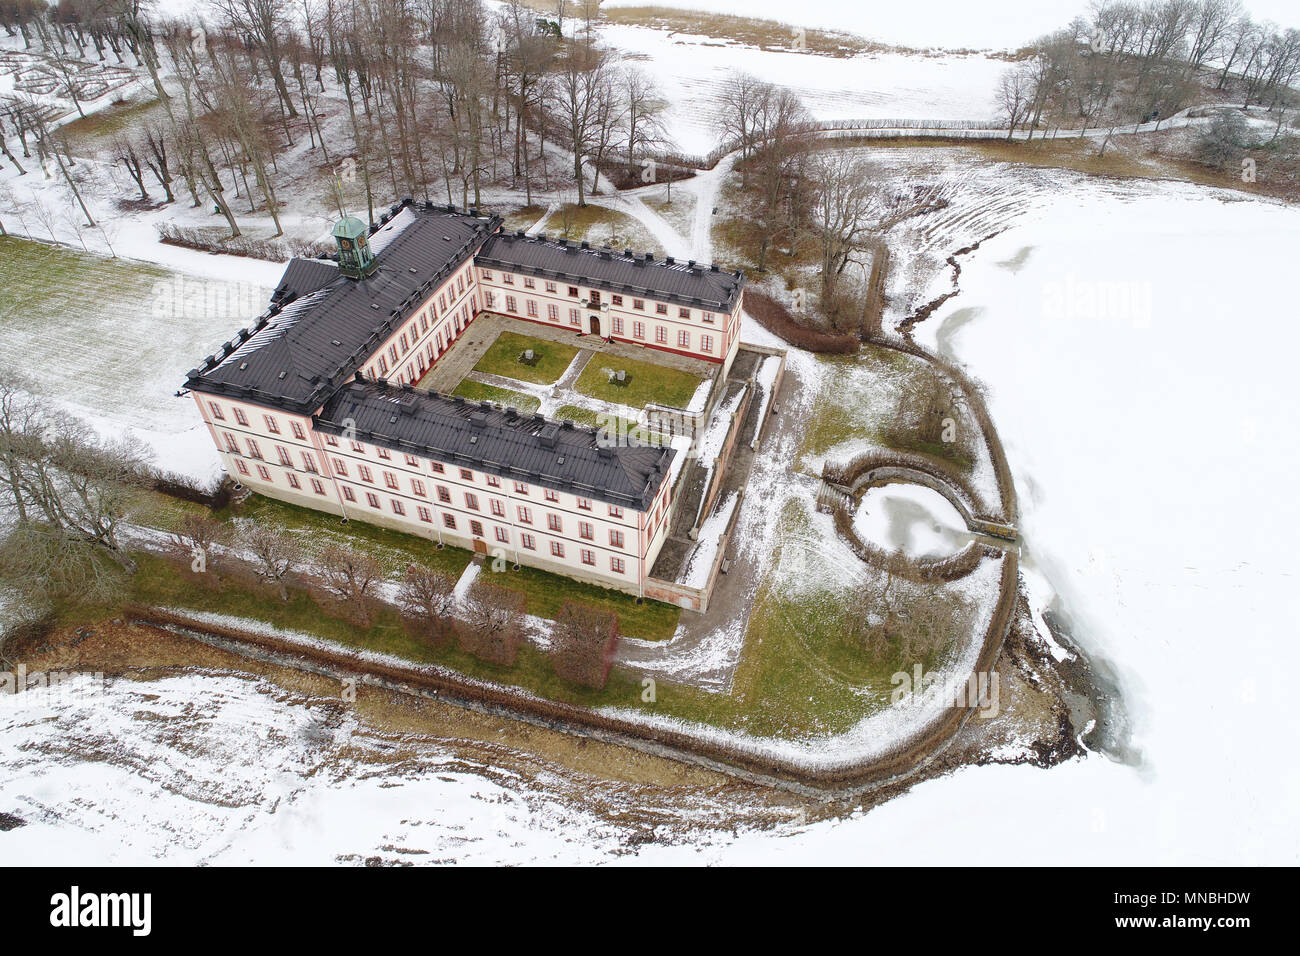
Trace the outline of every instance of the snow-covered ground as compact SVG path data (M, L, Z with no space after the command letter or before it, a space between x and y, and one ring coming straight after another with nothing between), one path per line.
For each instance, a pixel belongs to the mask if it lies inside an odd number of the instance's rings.
M861 496L854 519L854 526L862 539L889 550L900 550L911 556L923 558L940 557L955 553L970 541L971 537L960 514L949 502L936 492L923 486L899 483L870 488Z
M709 152L721 139L716 123L719 91L731 72L739 70L794 89L814 117L823 120L869 118L987 119L994 114L993 91L1006 62L982 55L923 56L897 53L885 53L839 58L781 51L769 51L720 41L710 37L679 34L644 27L611 25L600 29L601 40L637 58L631 62L655 77L670 104L665 120L678 150L695 155Z

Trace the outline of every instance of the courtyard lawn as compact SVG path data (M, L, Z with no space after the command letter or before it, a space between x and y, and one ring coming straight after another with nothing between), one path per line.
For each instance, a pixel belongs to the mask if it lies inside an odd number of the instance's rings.
M502 331L475 367L476 371L537 384L551 384L558 381L580 350L576 347L512 332ZM535 359L530 365L520 361L520 357L526 349L533 349Z
M521 414L530 415L538 409L540 402L537 398L518 392L465 379L451 393L473 401L491 401L504 406L516 408Z
M593 358L577 379L575 387L578 392L613 405L622 405L638 409L651 402L676 408L686 408L702 380L695 375L660 365L601 354ZM627 372L627 381L620 383L610 383L608 372L610 368Z
M576 405L564 405L557 408L550 417L557 421L568 419L576 424L592 427L603 427L620 436L624 436L648 444L667 443L659 432L649 429L638 423L635 418L627 418L609 413L601 414Z

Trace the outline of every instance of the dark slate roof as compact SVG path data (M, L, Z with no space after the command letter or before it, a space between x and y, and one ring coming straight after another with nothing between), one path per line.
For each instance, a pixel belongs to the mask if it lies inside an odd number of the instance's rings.
M341 276L334 265L297 259L289 264L267 312L260 317L252 331L245 330L190 375L185 386L196 391L221 394L299 413L315 412L370 357L384 339L400 326L432 289L469 259L500 222L499 217L480 217L429 204L417 205L408 200L395 206L370 236L379 269L369 278L358 281Z
M309 259L293 258L290 262L279 284L273 292L271 303L279 304L317 291L337 280L340 276L337 262L331 259Z
M514 234L497 233L488 240L475 258L476 264L483 267L493 267L630 295L650 297L687 306L722 312L732 312L744 283L743 273L723 271L714 266L677 262L670 258L659 260L627 252L590 248L585 244Z
M647 511L669 470L674 451L667 447L599 447L596 430L548 421L539 415L521 416L513 410L380 382L356 381L339 390L314 420L318 430L342 436L351 425L355 439L492 474L643 511Z

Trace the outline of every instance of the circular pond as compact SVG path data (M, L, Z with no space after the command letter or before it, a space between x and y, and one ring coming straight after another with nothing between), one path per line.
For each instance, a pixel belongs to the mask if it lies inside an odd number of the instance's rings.
M858 536L864 541L890 551L900 551L912 558L942 558L958 552L973 539L959 513L948 500L932 489L916 484L891 483L868 488L861 496L853 523Z

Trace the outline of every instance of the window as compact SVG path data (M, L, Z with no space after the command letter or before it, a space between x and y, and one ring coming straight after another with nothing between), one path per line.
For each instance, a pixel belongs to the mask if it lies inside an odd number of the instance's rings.
M552 541L550 544L550 551L553 557L564 558L564 545L560 542Z
M525 288L531 289L535 289L535 280L531 277L525 277L523 283Z
M633 303L633 309L644 311L645 307L644 299L634 298Z
M377 362L380 377L386 375L388 370L388 365L385 356L380 355Z
M249 422L245 414L242 409L235 407L233 410L236 421L241 425L248 426Z
M249 456L257 459L261 459L262 455L259 447L257 443L254 439L248 438L246 442L249 449Z
M580 326L581 322L580 315L580 310L572 308L569 311L570 324L573 326Z
M350 502L355 502L355 496L351 486L343 486L343 495L346 500Z
M355 452L364 454L365 448L364 444L356 441L351 441L351 449Z
M612 305L617 306L623 306L623 296L621 295L615 294L611 296Z
M517 313L517 305L515 297L512 295L506 295L506 308L508 312Z
M588 549L581 549L580 553L582 564L595 566L595 561L594 552Z
M288 452L283 446L276 445L276 448L278 457L281 464L287 467L292 467L292 461Z
M526 303L526 310L528 315L534 318L538 316L537 302L532 299L528 299Z
M521 523L531 524L531 509L520 505L517 509L518 518Z
M306 436L302 425L296 421L292 421L291 426L292 432L295 438L299 440L306 440Z
M619 518L620 520L623 516L623 510L621 507L610 505L608 508L608 513L610 517Z
M547 519L548 528L553 531L558 532L562 532L562 522L559 516L548 512Z
M496 499L490 499L490 510L493 515L499 517L505 517L505 511L502 502Z
M621 335L623 332L623 319L619 316L614 316L612 319L612 333Z
M237 441L233 435L226 433L224 437L226 443L227 449L230 453L238 455L240 452Z
M388 354L389 358L394 365L399 362L399 357L396 345L393 344L388 347Z
M489 487L498 488L501 486L501 481L499 477L494 475L486 475L485 478L486 482Z
M368 466L362 465L358 465L359 475L362 480L368 483L373 483L372 474Z
M422 480L418 479L411 479L411 486L414 494L419 497L427 497L425 486Z
M706 311L702 313L702 318L705 323L713 323L715 319L714 313Z
M405 516L405 508L402 502L396 499L390 499L392 509L394 513L400 516Z
M656 303L656 314L661 315L666 315L668 311L667 305L663 303Z
M610 557L610 565L611 571L618 573L625 573L625 563L623 558L617 557Z
M484 297L485 307L492 310L495 306L495 294L490 290L485 290Z
M257 468L259 475L264 481L271 482L272 478L268 469L263 465L258 464Z
M444 513L443 516L443 520L444 526L450 529L455 529L456 525L454 516Z
M493 279L493 274L491 270L485 269L482 272L482 279L490 281Z
M482 523L477 520L470 520L470 526L472 535L478 537L482 537L484 533Z
M713 352L713 336L705 334L701 336L701 350L707 352Z
M459 472L461 480L472 481L473 477L472 470L461 468Z
M689 320L691 317L691 309L682 307L684 308L679 308L679 318Z
M576 499L578 508L584 510L592 510L592 505L591 500L583 497L579 497Z
M391 454L389 450L380 446L376 446L376 452L379 458L387 460L391 460Z
M411 467L418 467L419 463L418 459L415 455L407 454L404 457L405 464Z
M248 467L242 458L236 460L236 465L241 474L247 476L249 473Z
M471 493L465 493L465 499L466 507L472 510L479 510L478 500L476 495Z
M378 496L372 492L366 492L367 503L373 508L378 509L380 508L380 502Z
M594 529L592 523L583 521L579 523L579 533L581 538L588 540L594 540Z
M554 304L548 304L547 309L547 316L550 321L559 321L559 307Z
M633 336L637 339L645 339L645 327L643 322L639 321L634 321L633 326Z
M346 465L340 458L334 458L333 460L335 473L341 476L348 476L348 471Z
M502 283L513 285L514 283L514 278L513 274L504 273L502 277Z
M324 485L319 479L311 479L311 484L314 492L319 495L324 496L326 492Z
M557 286L555 282L548 281L544 283L546 292L553 294L557 292Z
M328 434L326 434L325 437L326 444L332 446L337 447L338 444L338 440L336 436Z
M558 502L558 492L547 488L544 493L545 500L551 502Z
M624 532L617 530L610 530L609 535L610 544L612 547L623 548L624 546Z
M439 474L443 474L445 471L443 464L438 462L431 462L431 470L435 473Z
M528 550L535 550L535 539L533 535L526 533L521 533L521 543L522 547Z
M688 330L679 330L677 342L679 348L689 348L690 340L690 334Z
M409 351L409 348L407 335L404 331L400 336L399 340L402 355L406 355Z
M516 494L524 495L528 495L528 488L526 484L516 481L514 484L514 490Z
M568 286L567 289L568 296L572 298L579 298L579 287Z
M494 529L495 536L497 541L503 543L508 543L509 539L508 533L504 527L496 526Z
M449 504L451 501L451 497L448 489L444 486L439 485L437 488L438 501Z
M432 522L432 513L427 507L421 506L417 506L417 513L420 520L427 523Z
M225 420L225 416L220 406L217 403L209 401L210 410L213 417L218 420Z
M667 344L667 330L665 326L660 325L656 326L655 335L655 341L659 344Z
M384 475L386 486L392 489L397 490L399 486L396 475L392 472L384 471Z

